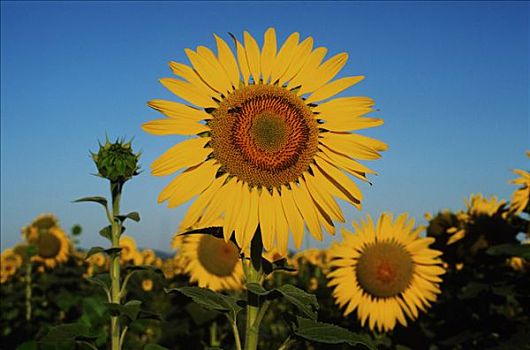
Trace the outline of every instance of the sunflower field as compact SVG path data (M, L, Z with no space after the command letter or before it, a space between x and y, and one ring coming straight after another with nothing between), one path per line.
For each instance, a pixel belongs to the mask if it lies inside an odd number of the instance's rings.
M152 99L147 105L163 116L142 124L143 131L156 136L185 135L150 165L151 175L169 177L157 200L171 208L190 204L165 253L138 245L129 232L142 217L139 212L122 213L123 194L141 173L141 156L131 141L106 139L91 156L99 180L108 184L109 195L78 198L72 205L96 205L109 223L98 233L105 238L108 246L80 247L80 236L89 234L81 226L63 227L59 217L49 212L28 220L17 245L1 248L0 348L17 350L108 349L234 349L238 350L275 349L530 349L530 173L516 169L510 201L471 193L458 211L443 210L424 214L428 225L418 225L408 213L381 212L377 217L359 215L353 220L344 214L346 205L360 209L364 199L357 182L369 183L374 172L363 163L380 159L388 144L364 135L384 121L370 115L376 103L369 97L338 95L363 80L363 76L336 77L348 60L347 52L326 58L327 49L296 32L280 43L273 27L264 32L262 47L248 31L239 39L232 35L233 46L215 34L215 50L204 46L184 50L190 63L170 62L173 77L159 80L175 96L175 100ZM325 249L301 249L306 234L319 241L336 233L336 239ZM336 224L349 222L338 232Z

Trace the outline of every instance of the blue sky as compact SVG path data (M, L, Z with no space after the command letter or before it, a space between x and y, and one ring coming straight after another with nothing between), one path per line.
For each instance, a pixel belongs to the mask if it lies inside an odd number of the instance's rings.
M167 148L183 139L179 137L157 137L146 134L140 128L142 123L159 116L145 105L153 98L176 99L157 82L159 78L171 76L167 63L171 60L187 62L183 49L203 45L214 47L213 32L229 40L228 31L240 37L245 29L261 40L264 30L274 26L281 42L293 31L315 38L315 45L327 47L329 56L346 50L350 58L341 75L366 75L366 80L348 90L347 94L374 97L379 111L373 115L385 119L385 125L363 133L387 142L390 147L380 160L364 163L380 174L372 178L373 186L361 185L365 198L362 212L344 206L348 221L386 211L397 213L407 211L422 224L424 212L435 212L444 208L460 209L471 192L509 199L514 187L508 184L514 168L530 168L524 152L530 149L529 72L529 4L524 2L431 2L149 2L3 2L1 6L1 244L3 250L20 240L20 229L40 213L55 212L66 230L76 223L83 225L82 246L107 244L97 233L106 223L100 207L88 204L72 204L71 200L88 195L108 195L107 183L91 174L96 172L89 155L105 137L134 137L134 147L143 152L141 163L146 171L125 186L123 211L138 210L143 218L139 224L129 224L128 231L141 246L167 250L171 237L188 205L172 210L156 203L157 194L172 178L155 178L148 172L150 163ZM331 242L329 237L322 243L308 242L322 248Z

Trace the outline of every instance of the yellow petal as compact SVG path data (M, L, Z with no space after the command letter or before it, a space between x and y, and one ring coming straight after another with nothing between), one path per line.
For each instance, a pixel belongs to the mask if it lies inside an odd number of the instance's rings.
M214 196L221 188L229 174L225 174L220 177L215 179L209 187L198 196L196 200L192 203L185 215L181 223L181 226L186 229L194 226L202 215L202 214L209 204Z
M210 128L203 124L197 123L188 119L155 119L157 120L152 120L143 124L142 129L146 132L156 135L195 135L210 130Z
M225 94L225 95L231 91L232 87L230 82L224 70L215 57L207 47L198 47L197 52L189 49L184 49L195 70L205 82L215 90ZM211 61L212 57L215 61Z
M325 119L326 121L321 127L331 131L340 132L344 132L370 128L379 126L384 124L383 119L377 118L358 117L352 116L342 119L338 118L334 118L330 116L326 119L329 116L319 115L318 118L321 119Z
M152 175L157 176L165 176L177 171L182 168L187 167L191 167L201 162L205 161L207 156L211 153L212 149L210 148L203 148L210 139L208 138L192 138L194 139L189 139L175 145L168 150L152 163L151 170Z
M303 218L295 204L291 189L290 191L285 185L282 185L280 199L281 197L282 206L290 229L293 235L295 246L298 250L300 248L302 243L304 231L304 222Z
M187 169L176 177L160 194L158 200L159 203L169 199L168 207L175 207L189 200L199 193L206 189L212 182L215 178L215 175L220 165L214 161L210 160L192 168Z
M194 86L198 88L204 93L209 95L213 97L219 98L218 92L214 90L204 82L201 78L192 68L187 65L180 63L171 61L169 65L173 73L178 76L183 78L194 85Z
M358 96L354 97L340 97L324 102L313 108L314 112L325 115L329 115L332 117L348 117L354 115L362 115L371 111L375 103L371 98L367 97L361 97Z
M320 240L322 239L322 233L319 222L316 210L314 203L312 199L304 186L299 186L295 184L291 184L292 193L297 207L302 215L309 231L314 237Z
M349 202L359 208L362 195L360 191L353 181L346 175L329 163L321 158L316 157L316 166L311 166L318 181L326 186L331 193L340 198Z
M282 46L275 60L271 73L271 83L275 83L285 72L288 68L288 64L289 64L295 52L295 48L297 47L299 39L300 33L296 32L291 34Z
M379 159L381 156L378 150L385 150L387 145L380 141L362 136L357 134L349 134L351 133L341 134L328 132L326 133L321 133L319 140L321 144L334 151L340 153L350 156L356 159L369 160Z
M259 221L259 193L257 188L251 188L250 191L250 195L249 200L250 206L247 219L243 233L243 239L241 243L240 243L242 248L250 247L250 243L257 229Z
M322 146L318 148L322 151L319 156L325 159L346 171L350 174L364 181L369 181L366 177L366 173L372 174L376 174L374 171L357 162L346 155L337 153L322 145Z
M272 197L273 201L274 215L276 223L276 246L279 254L283 256L287 256L288 242L288 225L282 205L280 197L278 191L274 187Z
M359 82L364 79L364 76L356 76L352 77L348 77L339 79L331 82L325 85L318 89L309 96L305 102L306 104L318 102L324 100L337 94L341 92Z
M324 210L336 220L343 222L345 221L344 217L340 208L332 196L327 191L323 191L321 187L314 176L307 173L304 176L305 181L309 190L309 192L314 201L320 205Z
M225 240L228 241L232 235L235 228L235 224L241 207L241 194L243 190L243 182L236 180L232 191L226 193L226 204L225 215L223 223L223 231Z
M321 66L317 68L312 77L312 79L306 81L306 83L302 85L299 94L309 93L314 91L324 85L332 79L342 68L346 63L348 59L348 55L345 53L340 53L326 61Z
M204 108L217 108L218 105L215 102L208 94L206 94L201 90L190 83L176 79L170 78L163 78L159 80L166 88L179 97L197 106Z
M240 78L238 65L233 53L226 42L221 38L214 34L215 39L217 44L218 56L218 60L225 70L234 89L239 87Z
M203 215L200 220L201 225L207 226L210 225L220 218L224 212L227 204L226 200L228 193L232 193L237 179L233 178L228 180L223 185L213 196L208 206L204 211Z
M267 189L263 188L260 195L259 200L259 223L261 230L263 245L265 250L269 250L273 248L273 243L275 231L275 222L274 211L272 197Z
M274 64L274 60L276 56L277 44L276 36L274 28L268 28L264 35L264 43L261 55L261 64L262 78L264 83L266 84L271 74L272 68Z
M173 119L180 119L182 118L191 120L197 122L204 120L211 119L211 115L207 113L202 110L196 109L186 105L179 103L170 101L162 100L155 99L148 102L148 106L160 112L166 116Z
M259 47L255 39L246 31L244 33L244 42L247 60L248 61L249 69L253 77L254 83L256 84L260 82L261 69L260 56L260 52Z
M298 46L295 51L290 61L287 69L284 74L283 73L279 80L279 85L282 86L286 82L293 78L297 74L308 59L312 49L313 45L313 37L308 37L302 42Z
M250 190L247 184L242 182L239 196L240 206L238 213L234 216L238 217L234 221L234 225L235 237L236 241L240 247L244 247L243 245L245 238L245 231L246 223L248 220L251 207L250 198Z
M250 71L247 58L245 49L241 43L234 37L233 38L234 42L235 40L236 48L237 58L239 66L239 69L243 78L243 84L246 85L249 83ZM239 85L235 87L238 88Z
M312 79L315 74L318 67L327 53L327 49L323 47L319 47L312 52L307 59L299 73L294 76L289 82L287 88L290 89L309 83L307 82Z

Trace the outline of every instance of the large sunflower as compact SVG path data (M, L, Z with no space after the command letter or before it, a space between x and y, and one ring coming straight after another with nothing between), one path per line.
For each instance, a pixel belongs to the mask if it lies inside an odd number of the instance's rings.
M17 254L15 250L9 248L4 250L4 251L0 253L0 283L2 284L6 282L11 276L15 275L17 271L20 267L22 265L23 261L22 257L18 254Z
M173 247L177 249L178 253L186 263L185 271L190 277L190 282L197 282L200 287L209 288L214 291L227 290L238 290L242 288L242 281L244 277L242 264L238 247L231 241L227 242L221 239L208 234L193 234L189 235L180 235L175 237L173 241Z
M234 233L240 247L247 247L259 224L265 249L277 248L283 256L287 253L288 231L292 232L296 246L300 248L305 226L316 239L322 239L322 228L333 234L335 230L333 220L344 221L343 214L334 197L344 200L359 208L362 196L357 186L346 173L367 182L366 173L375 173L356 161L378 159L387 146L380 141L350 132L381 125L382 119L364 117L373 107L374 101L367 97L332 97L362 80L362 75L332 80L347 62L348 54L341 53L323 61L327 51L324 47L313 48L313 38L300 41L300 33L292 33L279 48L274 28L270 28L265 33L261 50L253 37L245 31L243 44L235 38L236 56L224 40L215 35L217 54L202 45L195 50L185 49L192 66L174 62L170 63L171 70L180 78L163 78L160 83L191 105L163 100L150 101L149 106L165 115L166 119L153 120L142 125L144 130L155 135L197 135L172 147L151 165L153 176L165 176L184 169L159 195L159 202L168 201L168 207L175 207L197 196L183 220L183 226L189 227L199 221L198 227L210 226L212 220L223 217L225 241Z
M40 263L49 268L53 268L58 264L66 262L70 256L71 246L70 242L66 234L59 225L59 222L55 216L51 214L44 214L39 216L28 226L22 229L23 235L29 244L35 246L37 254L32 257L32 261Z
M439 276L445 272L441 266L442 262L439 256L443 253L427 248L435 239L418 237L422 228L413 229L414 221L403 214L393 221L391 215L383 213L380 217L375 227L370 216L359 224L354 222L355 235L347 230L343 230L344 242L330 246L330 254L332 271L328 275L329 281L328 286L335 287L333 295L340 306L346 306L344 314L349 314L357 308L357 314L363 326L367 321L371 330L390 331L395 327L397 319L402 325L407 325L406 315L413 320L418 317L418 310L425 311L436 298L440 290L438 284L441 280Z

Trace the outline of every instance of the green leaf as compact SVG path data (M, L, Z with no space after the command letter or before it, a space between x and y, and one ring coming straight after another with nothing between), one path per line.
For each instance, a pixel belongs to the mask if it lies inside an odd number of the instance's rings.
M363 345L370 349L376 350L375 344L368 337L351 332L344 328L334 325L300 317L297 317L297 326L294 331L295 335L311 341L329 344L339 344L344 343L352 346Z
M138 316L142 302L138 300L132 300L127 302L127 303L123 305L115 303L106 303L106 304L112 316L125 316L131 320L131 321L135 321L138 317Z
M145 350L169 350L168 348L155 344L148 344L142 349Z
M235 321L238 313L242 310L242 307L238 305L236 299L222 294L213 292L209 289L196 287L182 287L180 288L166 289L166 293L179 292L191 298L195 302L206 309L218 311L227 313L230 320Z
M99 196L95 196L91 197L86 197L75 200L74 203L85 202L93 202L98 203L107 208L107 203L108 203L106 198Z
M93 284L99 285L100 286L107 291L110 291L110 277L106 274L100 274L102 275L98 275L86 278L87 281Z
M512 256L521 257L525 259L530 259L530 244L501 244L499 245L493 246L487 249L486 253L490 255L497 256Z
M259 296L265 296L269 295L272 291L273 290L268 291L261 285L257 283L247 283L246 286L247 290L252 293Z
M201 306L194 302L189 302L184 308L193 321L197 326L202 326L206 324L209 324L220 315L220 311L209 310Z
M485 291L489 290L490 286L488 284L475 282L470 282L470 283L463 287L460 294L458 295L459 299L470 299L474 298L478 295L484 291Z
M127 219L130 219L134 221L139 222L140 220L140 216L138 212L132 212L125 215L119 215L115 217L122 222L123 222Z
M101 247L97 246L99 247L91 247L87 253L85 259L87 259L91 256L105 251L105 249Z
M290 284L286 284L282 286L273 290L274 291L282 294L285 299L299 310L303 316L307 317L313 320L317 319L317 311L319 307L318 302L315 295L306 292Z
M57 326L50 328L49 332L39 341L41 342L50 344L63 343L78 340L76 339L83 340L95 339L98 337L92 334L87 326L79 323L73 323L71 324L65 324Z
M33 340L22 343L18 346L17 346L16 350L38 350L37 342Z
M99 234L105 238L107 238L110 242L112 239L112 225L111 227L110 225L105 227L99 231Z

